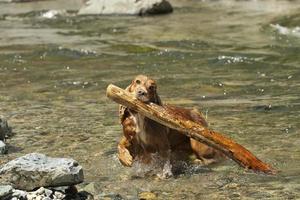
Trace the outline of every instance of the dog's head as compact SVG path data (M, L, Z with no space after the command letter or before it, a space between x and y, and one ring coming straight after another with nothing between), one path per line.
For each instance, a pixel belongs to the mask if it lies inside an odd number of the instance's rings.
M128 91L133 94L136 98L145 103L154 103L160 105L162 104L160 99L157 93L157 87L156 82L152 79L144 75L138 75L138 76L134 78L132 82L126 89Z
M135 77L131 83L125 90L129 92L135 96L136 98L145 103L154 103L158 105L162 105L162 104L161 100L157 93L157 87L156 82L152 79L144 75L139 75ZM120 121L122 122L126 116L126 112L127 108L123 106L120 106L119 112L120 116Z

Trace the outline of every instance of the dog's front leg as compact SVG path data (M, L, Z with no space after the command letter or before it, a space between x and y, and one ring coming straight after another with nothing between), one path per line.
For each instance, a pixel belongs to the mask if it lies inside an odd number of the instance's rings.
M123 136L120 141L118 145L118 156L119 160L124 166L131 167L133 162L133 157L130 152L130 150L131 142L124 136Z

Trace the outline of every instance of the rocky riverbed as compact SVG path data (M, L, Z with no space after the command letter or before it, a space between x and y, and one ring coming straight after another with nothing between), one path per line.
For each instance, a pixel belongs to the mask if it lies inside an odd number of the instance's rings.
M109 200L120 200L124 199L121 195L112 192L110 193L101 192L101 186L95 182L87 183L83 183L84 179L82 166L79 165L75 160L68 158L52 158L42 154L36 153L31 153L13 160L1 166L0 167L0 199L3 200L98 200L102 199ZM142 192L137 195L138 199L148 200L157 198L157 194L150 192Z

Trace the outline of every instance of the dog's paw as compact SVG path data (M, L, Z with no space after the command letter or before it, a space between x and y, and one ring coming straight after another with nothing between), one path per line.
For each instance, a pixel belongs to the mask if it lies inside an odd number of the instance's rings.
M133 162L133 158L130 153L127 149L121 149L123 150L119 150L118 156L120 161L124 166L131 167Z

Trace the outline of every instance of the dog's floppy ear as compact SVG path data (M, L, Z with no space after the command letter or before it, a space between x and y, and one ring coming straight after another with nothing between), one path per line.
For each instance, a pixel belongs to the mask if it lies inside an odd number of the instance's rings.
M158 92L155 92L154 99L155 103L158 105L162 106L162 102L158 94L156 93Z
M127 107L123 106L124 105L119 105L119 119L120 123L122 123L129 113L128 112ZM125 91L132 92L131 87L132 89L132 83L127 87L126 87Z

